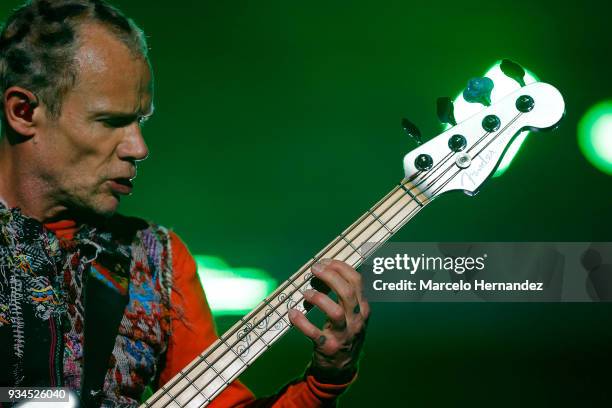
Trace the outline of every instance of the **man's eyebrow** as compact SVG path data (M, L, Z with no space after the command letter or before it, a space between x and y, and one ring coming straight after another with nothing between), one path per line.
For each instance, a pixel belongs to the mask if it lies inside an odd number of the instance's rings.
M91 113L91 116L98 118L109 117L119 118L123 118L127 119L130 118L149 117L153 115L154 111L154 107L152 107L146 111L142 112L142 111L137 112L115 111L110 110L106 111L96 111Z
M132 112L110 111L97 111L92 113L92 116L97 117L107 117L126 118L136 117L140 116L136 113Z

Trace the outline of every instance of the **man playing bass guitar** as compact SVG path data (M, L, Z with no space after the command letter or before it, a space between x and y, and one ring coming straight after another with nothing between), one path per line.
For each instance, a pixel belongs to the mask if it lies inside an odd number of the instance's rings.
M205 295L197 277L195 261L178 235L162 226L116 214L121 197L132 193L137 164L149 155L140 124L153 113L153 79L144 33L118 10L101 0L31 0L8 17L0 36L0 83L2 87L2 132L0 140L0 350L0 387L68 387L77 393L85 406L136 406L146 399L146 391L160 388L217 339ZM241 382L235 380L208 405L224 407L244 406L311 407L331 405L354 379L370 308L363 296L360 275L347 263L323 259L311 268L316 278L337 295L336 302L323 291L307 290L303 298L329 316L322 330L314 325L300 311L288 311L290 322L314 342L314 355L303 377L288 384L277 395L257 400ZM188 106L179 120L190 120L195 108Z

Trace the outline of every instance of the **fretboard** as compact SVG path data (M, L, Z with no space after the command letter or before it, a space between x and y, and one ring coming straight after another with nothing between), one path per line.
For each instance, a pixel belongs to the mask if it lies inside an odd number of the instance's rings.
M312 288L311 281L312 276L311 268L314 263L325 258L341 260L356 268L425 206L429 201L428 196L414 185L404 180L376 204L295 273L251 312L240 320L214 343L160 389L140 407L164 408L169 407L202 407L207 405L261 355L286 333L291 327L288 317L288 311L293 308L307 314L303 299L303 291Z

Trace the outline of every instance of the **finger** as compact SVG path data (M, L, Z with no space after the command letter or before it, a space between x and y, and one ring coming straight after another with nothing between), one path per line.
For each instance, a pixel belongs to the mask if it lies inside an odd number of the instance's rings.
M369 318L370 314L370 307L369 303L365 297L366 296L361 296L360 301L360 309L358 312L363 318L366 322ZM354 312L356 312L355 309Z
M313 267L313 273L319 274L319 278L329 284L339 296L339 300L345 312L346 324L350 331L359 333L366 327L370 312L370 307L362 292L362 286L360 277L355 270L344 262L325 259L320 264ZM339 288L346 287L342 282L349 282L344 277L350 279L358 286L356 287L349 284L348 291L343 294ZM332 271L332 275L325 274L330 270ZM334 280L334 274L338 278ZM336 281L336 287L332 282ZM337 323L335 329L338 330Z
M334 260L329 263L328 267L335 270L341 275L343 279L350 283L356 291L357 296L360 296L363 289L362 283L362 279L361 274L356 271L353 267L344 262L336 260Z
M316 326L307 319L305 315L294 309L288 310L288 316L291 323L307 337L317 344L324 342L320 337L323 336L323 332Z
M332 329L339 330L344 330L347 324L344 309L330 298L329 296L314 290L307 290L303 292L305 300L311 304L316 306L327 315L329 320L332 324Z
M347 282L351 283L355 291L358 302L353 308L352 313L357 315L358 314L362 315L366 319L369 317L370 307L363 293L363 287L362 276L352 267L343 261L334 260L327 266L337 271Z
M339 272L336 270L338 261L327 260L323 260L314 264L311 269L314 275L328 285L338 296L339 301L345 310L346 316L352 316L355 308L359 303L353 286L341 276Z
M316 353L322 356L332 356L337 353L340 347L340 344L335 336L329 332L318 328L307 319L306 316L297 310L291 309L288 313L289 319L293 325L310 339L314 344Z

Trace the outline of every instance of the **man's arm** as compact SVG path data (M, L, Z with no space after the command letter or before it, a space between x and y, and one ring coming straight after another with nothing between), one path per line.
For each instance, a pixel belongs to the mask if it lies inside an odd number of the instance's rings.
M170 232L174 281L171 301L181 312L180 318L174 318L172 324L172 333L164 367L160 375L159 386L165 384L185 366L194 359L218 338L211 313L198 277L196 263L186 246L175 233ZM307 374L304 379L289 384L273 396L256 400L251 391L237 380L232 383L208 406L213 407L274 407L278 408L299 407L319 407L333 400L347 388L350 382L343 384L326 384L319 381L312 375Z

